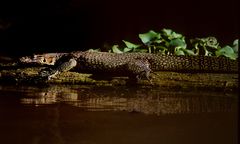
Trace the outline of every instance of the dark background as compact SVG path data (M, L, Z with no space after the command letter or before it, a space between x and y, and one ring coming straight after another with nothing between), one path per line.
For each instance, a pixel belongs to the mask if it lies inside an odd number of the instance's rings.
M169 28L190 38L210 36L214 36L218 38L222 45L232 43L234 39L239 38L238 31L239 24L238 21L238 5L237 0L230 0L226 1L216 0L188 1L184 0L180 1L142 0L95 0L34 0L30 1L22 0L17 1L8 0L0 2L0 48L1 54L22 55L37 52L52 52L61 51L84 50L90 48L101 48L105 42L112 44L119 44L123 39L131 41L138 42L138 34L151 30L159 31L163 28Z

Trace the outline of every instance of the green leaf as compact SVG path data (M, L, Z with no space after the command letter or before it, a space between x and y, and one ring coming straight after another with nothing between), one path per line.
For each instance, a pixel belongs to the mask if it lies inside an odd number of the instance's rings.
M183 48L179 47L175 48L174 54L175 53L177 55L185 55L185 54L183 50Z
M173 38L171 39L176 39L176 38L180 39L184 39L184 38L182 34L179 34L175 32L173 32L171 36Z
M162 29L162 33L167 36L170 36L171 35L173 31L170 29L164 29L166 28Z
M185 49L183 49L186 54L189 55L197 55L193 50Z
M224 56L234 60L236 60L238 56L234 51L233 48L227 45L228 46L222 47L224 48L219 49L215 52L216 56Z
M163 53L164 53L169 50L165 47L163 46L156 46L156 51Z
M149 31L149 32L141 34L139 34L139 37L144 44L146 44L154 40L159 40L161 38L160 34L152 30ZM157 42L162 42L160 41L154 41Z
M233 45L233 49L235 53L238 53L239 43L239 39L235 39L237 40L234 40Z
M184 39L183 35L175 32L173 30L169 29L162 29L162 31L161 31L163 35L169 39L170 40L178 38L179 39Z
M220 47L218 42L216 38L211 36L212 37L199 38L191 39L190 41L193 46L194 46L196 53L196 55L199 55L212 56L216 53L214 52L220 48Z
M123 49L124 54L126 52L134 51L133 50L133 49L127 47Z
M174 39L169 42L171 43L169 43L171 47L179 47L186 48L187 46L184 40L182 40L178 38L179 39Z
M128 48L133 49L140 47L140 45L134 44L130 42L123 40L122 40Z
M239 39L235 39L233 43L233 45L239 45Z
M117 45L113 45L112 48L113 53L123 53L119 48L119 46Z
M218 49L219 45L219 44L216 38L214 37L207 37L206 39L205 37L205 42L206 46L210 47L211 48Z

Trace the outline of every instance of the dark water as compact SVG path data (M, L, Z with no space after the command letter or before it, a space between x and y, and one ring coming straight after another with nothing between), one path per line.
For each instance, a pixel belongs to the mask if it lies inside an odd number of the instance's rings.
M237 144L238 121L237 110L237 94L231 93L200 91L187 92L174 90L168 91L162 89L150 88L102 87L88 86L8 86L0 85L0 143L5 144L98 144Z

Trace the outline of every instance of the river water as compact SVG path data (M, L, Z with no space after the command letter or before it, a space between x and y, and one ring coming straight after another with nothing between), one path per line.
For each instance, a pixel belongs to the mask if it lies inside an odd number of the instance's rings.
M48 85L44 86L0 85L0 143L5 144L237 144L238 124L238 97L237 93L230 93L207 91L197 91L165 90L165 89L146 87L136 87L132 88L126 87L109 87L78 85Z

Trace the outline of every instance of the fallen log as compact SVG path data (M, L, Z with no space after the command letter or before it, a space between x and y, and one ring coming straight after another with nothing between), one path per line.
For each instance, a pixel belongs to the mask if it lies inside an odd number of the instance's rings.
M46 80L42 81L37 79L38 73L45 66L39 67L23 67L11 66L11 68L7 68L2 66L0 73L0 83L14 83L21 84L19 83L36 84L86 84L97 85L110 86L129 85L127 84L134 85L154 86L156 87L182 89L190 89L188 90L194 89L221 90L226 91L227 90L233 91L237 91L238 87L238 74L206 73L189 73L167 72L156 72L156 75L152 73L152 84L147 80L142 80L135 84L129 83L128 78L126 77L115 77L109 78L99 77L95 77L91 74L86 74L74 72L64 72L58 75L57 77L50 80Z

